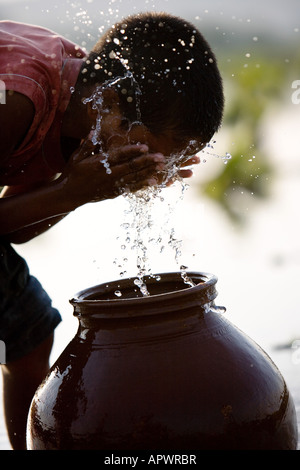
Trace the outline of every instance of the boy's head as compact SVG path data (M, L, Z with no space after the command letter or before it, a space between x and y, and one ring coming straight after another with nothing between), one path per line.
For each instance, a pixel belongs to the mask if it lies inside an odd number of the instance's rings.
M224 101L221 77L217 65L215 57L206 41L196 28L187 21L167 14L146 13L129 17L116 24L99 40L83 63L78 79L77 85L89 88L105 84L112 86L117 92L122 114L130 123L140 120L152 134L159 135L165 132L171 132L178 141L195 140L199 143L206 144L218 129L222 119Z

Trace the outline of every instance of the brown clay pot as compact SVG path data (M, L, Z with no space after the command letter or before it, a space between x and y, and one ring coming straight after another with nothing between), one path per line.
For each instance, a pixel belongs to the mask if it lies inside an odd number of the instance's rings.
M145 450L178 449L297 449L297 429L295 408L284 379L274 364L262 349L226 319L214 305L216 294L216 276L202 273L188 273L197 286L189 287L183 283L180 273L161 274L160 282L153 278L146 280L150 296L142 297L130 278L90 288L79 293L71 302L79 322L78 332L54 365L36 393L31 406L28 422L28 449L103 449L108 450L141 449ZM122 297L116 297L115 290L122 291Z

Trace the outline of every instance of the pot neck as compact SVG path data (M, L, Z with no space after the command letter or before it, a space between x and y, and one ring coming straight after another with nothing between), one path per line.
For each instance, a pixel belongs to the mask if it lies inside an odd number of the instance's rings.
M145 279L150 296L142 296L139 290L134 283L134 278L129 278L98 285L84 290L78 293L70 302L74 308L74 315L80 319L89 318L108 320L117 320L128 318L145 319L154 315L166 315L172 313L172 315L191 309L195 307L200 308L204 311L207 310L217 296L216 286L217 280L216 276L210 274L198 272L192 272L188 273L189 278L193 281L194 286L188 286L184 282L179 271L174 273L165 273L146 278ZM116 298L116 291L122 295Z

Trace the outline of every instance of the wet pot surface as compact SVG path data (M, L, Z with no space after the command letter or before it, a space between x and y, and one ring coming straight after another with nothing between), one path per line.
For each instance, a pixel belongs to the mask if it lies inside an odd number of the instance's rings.
M130 278L83 290L71 302L79 322L77 334L53 366L33 398L28 421L28 449L99 449L114 450L137 449L179 449L295 449L297 445L297 430L295 409L284 380L277 368L263 350L223 316L213 302L217 296L215 276L203 273L188 273L196 286L190 287L183 283L180 273L166 273L146 280L150 296L143 297ZM123 294L116 298L116 289Z

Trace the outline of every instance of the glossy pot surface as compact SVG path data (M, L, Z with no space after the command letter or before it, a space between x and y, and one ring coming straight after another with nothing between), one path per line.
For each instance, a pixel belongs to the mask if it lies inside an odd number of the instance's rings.
M195 284L193 288L183 283L180 273L165 273L146 280L150 295L143 298L131 279L125 279L83 290L71 302L80 324L77 333L56 362L37 391L31 405L28 422L28 449L43 449L167 450L227 449L297 449L297 428L294 404L281 373L264 351L229 321L215 305L217 279L213 275L202 273L188 273Z

